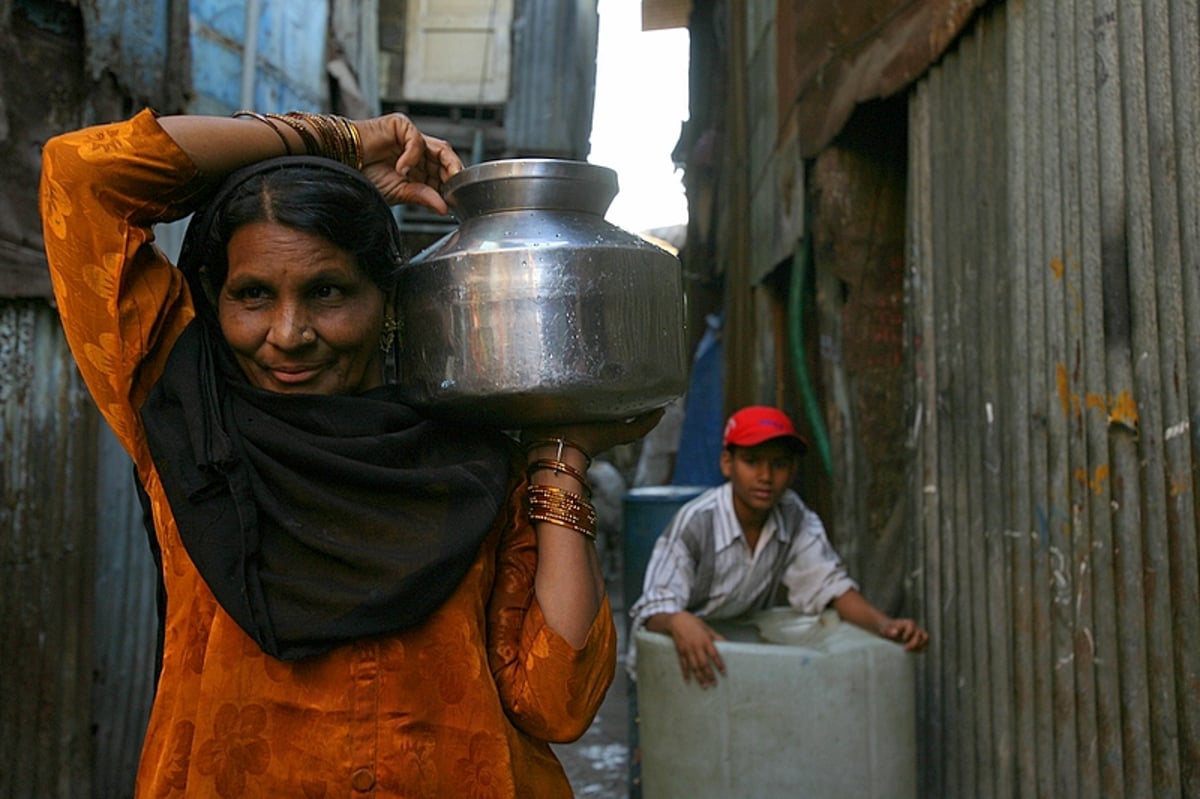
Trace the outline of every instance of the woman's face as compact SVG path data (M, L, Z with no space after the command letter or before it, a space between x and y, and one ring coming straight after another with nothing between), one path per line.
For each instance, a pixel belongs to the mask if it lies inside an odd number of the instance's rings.
M242 370L253 385L276 393L355 394L382 384L382 354L379 344L386 302L385 294L360 268L354 256L321 237L272 222L256 222L237 229L228 243L228 273L218 299L219 324Z

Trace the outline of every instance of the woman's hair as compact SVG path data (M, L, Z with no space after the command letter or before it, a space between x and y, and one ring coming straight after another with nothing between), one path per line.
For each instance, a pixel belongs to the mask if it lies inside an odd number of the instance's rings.
M279 167L253 172L227 193L221 192L202 246L204 253L200 276L207 295L215 299L228 275L227 245L234 233L245 225L258 222L272 222L321 237L353 255L369 279L387 294L394 288L401 260L398 231L389 206L372 184L359 174L332 165L286 163L281 160Z

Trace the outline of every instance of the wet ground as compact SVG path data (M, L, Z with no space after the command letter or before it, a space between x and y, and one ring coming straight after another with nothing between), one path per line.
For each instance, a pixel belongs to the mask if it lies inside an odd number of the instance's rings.
M628 731L628 717L625 664L626 613L619 568L606 568L608 587L619 639L617 672L613 683L592 725L579 740L569 745L555 745L554 749L562 763L577 797L593 799L625 799L629 796Z

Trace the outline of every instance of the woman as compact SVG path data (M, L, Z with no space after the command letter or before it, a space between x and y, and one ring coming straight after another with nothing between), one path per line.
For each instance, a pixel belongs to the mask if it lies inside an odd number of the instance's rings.
M615 633L593 542L594 526L585 475L590 454L643 435L658 418L525 432L523 449L499 433L438 424L400 404L384 378L385 352L395 341L389 298L399 253L389 203L418 202L445 213L438 187L462 165L447 143L424 136L401 114L356 122L307 114L159 117L147 110L127 121L63 134L45 145L41 197L47 255L66 336L94 399L133 459L153 526L166 594L160 678L137 777L138 796L570 796L570 787L548 744L583 734L611 682L615 664ZM153 244L152 225L193 214L177 270Z

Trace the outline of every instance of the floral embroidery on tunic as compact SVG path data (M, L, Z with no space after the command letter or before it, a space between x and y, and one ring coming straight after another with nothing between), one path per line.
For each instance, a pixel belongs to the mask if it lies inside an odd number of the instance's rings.
M191 748L194 740L194 725L189 721L180 721L173 727L168 744L168 752L163 770L164 774L155 795L162 799L175 792L183 793L186 789Z
M269 744L262 734L266 726L267 716L262 705L247 705L240 710L230 702L221 706L214 720L214 735L201 746L196 759L197 772L207 776L213 776L217 793L223 799L236 799L244 794L248 775L260 775L266 772L271 756Z
M462 795L468 799L496 799L513 795L514 788L504 771L497 768L497 755L502 755L503 745L496 735L481 732L472 736L467 757L457 760L457 782L461 785Z

